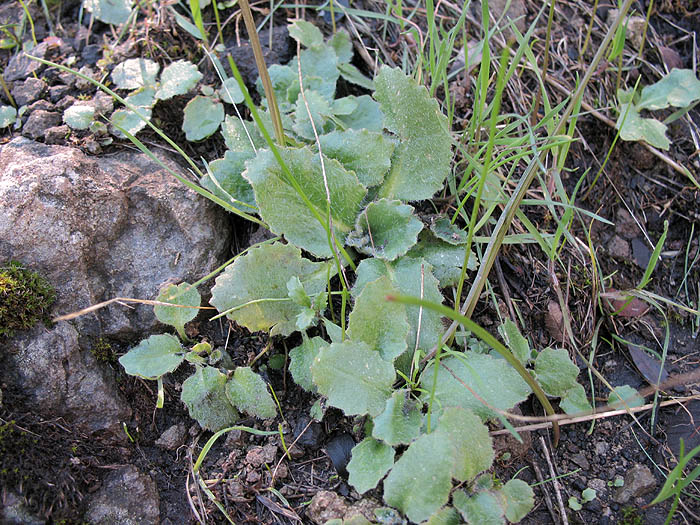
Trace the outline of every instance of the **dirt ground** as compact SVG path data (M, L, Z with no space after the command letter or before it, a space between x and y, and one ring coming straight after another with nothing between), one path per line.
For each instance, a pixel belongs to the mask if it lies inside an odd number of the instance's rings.
M501 253L490 279L500 311L490 302L481 302L472 318L494 334L499 316L509 316L508 302L516 302L524 333L537 348L561 344L562 330L557 321L557 294L562 292L571 315L581 383L604 403L608 388L586 368L585 358L614 386L626 384L641 390L649 386L647 363L629 347L644 346L661 352L667 325L670 331L666 369L669 379L696 371L700 360L699 321L680 309L669 307L627 317L606 315L590 287L600 274L609 288L626 289L639 281L668 220L668 236L648 291L698 309L700 289L700 263L687 272L686 253L694 261L700 245L700 192L669 160L686 167L700 179L699 108L670 127L671 147L664 160L639 143L617 142L601 174L597 176L617 133L611 125L617 68L604 62L584 99L596 112L583 108L565 171L560 174L569 195L583 176L574 204L616 223L572 222L571 235L584 243L589 229L600 267L594 268L569 243L560 256L567 272L550 273L546 256L533 244L507 246ZM21 492L35 513L55 523L80 523L87 497L98 489L105 473L119 465L132 464L155 479L160 494L162 523L197 523L196 515L209 523L225 523L222 514L198 491L190 478L192 466L210 433L200 431L178 399L184 372L165 379L165 409L155 410L153 385L125 374L115 361L129 346L114 341L106 355L136 416L127 426L133 441L121 446L107 445L78 434L59 420L47 421L17 408L21 393L3 389L0 422L15 422L0 428L0 471L3 487ZM524 433L524 444L499 436L495 477L506 480L515 474L535 487L536 505L523 524L562 523L561 510L568 514L568 523L663 523L671 502L642 509L658 493L669 470L674 467L680 437L689 450L700 444L696 415L700 417L700 401L637 413L637 423L627 414L562 426L560 443L555 448L549 428ZM284 417L264 424L250 419L240 424L286 433L286 446L297 440L286 459L278 436L262 437L233 433L222 437L208 454L200 472L236 523L312 523L304 512L313 496L322 490L333 491L352 503L360 498L335 469L328 452L349 437L360 440L362 425L330 409L322 423L312 422L308 415L315 399L294 384L285 368L264 370L279 399ZM700 30L700 6L697 1L665 0L653 2L647 60L624 71L621 82L630 87L638 77L653 79L665 67L695 68L699 52L695 38ZM558 1L552 36L550 96L560 101L570 92L600 40L610 2L600 1L591 43L584 57L578 57L581 36L588 24L591 1ZM227 344L236 364L247 364L266 348L268 356L285 354L297 341L276 339L201 317L189 327L216 346ZM185 96L155 112L168 134L194 158L216 159L222 156L224 144L217 137L199 144L187 143L180 128ZM157 24L134 36L141 53L178 48L182 58L200 59L195 43L185 32ZM616 499L617 485L637 466L646 466L654 480L652 489L621 504ZM673 523L700 523L700 490L691 483ZM78 2L60 1L60 29L67 39L87 34L77 23ZM519 81L522 96L508 98L505 110L525 114L537 88L533 78L524 73ZM457 98L456 127L470 116L469 80L458 75L450 89ZM98 21L78 54L77 66L88 60L85 50L102 49L115 35ZM177 423L187 427L187 444L170 452L154 445L164 430ZM663 400L699 394L697 377L670 386ZM529 207L526 214L536 227L551 231L552 219L543 207ZM255 229L237 222L237 251L248 246ZM395 29L388 32L386 46L389 51L411 43ZM577 511L568 502L590 487L597 493ZM38 36L48 36L41 9L33 9ZM383 13L383 2L355 1L352 6ZM91 138L87 132L69 138L74 145L88 149ZM519 407L524 415L541 415L537 402L529 401ZM467 38L479 39L478 19L471 15ZM540 2L526 1L528 24L535 18ZM329 34L330 26L307 10L306 16ZM276 489L290 504L288 508L269 488L274 473ZM0 50L0 70L8 63L12 50ZM280 25L295 12L280 10L274 21ZM240 69L253 71L249 56L240 55ZM368 65L356 55L354 63L368 75ZM158 141L148 130L140 137L145 143ZM363 497L381 502L381 493L373 491ZM9 141L14 133L4 129L0 141ZM124 146L118 142L102 149L106 153ZM361 34L367 46L375 46L371 35ZM541 20L537 35L544 38L545 19ZM542 39L534 46L537 54L543 53ZM648 0L636 7L645 14ZM531 195L542 197L535 184ZM228 37L237 37L231 23Z

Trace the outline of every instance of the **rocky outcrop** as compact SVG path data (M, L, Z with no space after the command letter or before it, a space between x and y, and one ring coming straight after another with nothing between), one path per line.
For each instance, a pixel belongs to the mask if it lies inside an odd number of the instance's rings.
M0 221L0 261L14 259L43 274L57 289L56 313L69 313L114 297L154 299L164 281L194 280L216 268L227 254L230 236L230 227L225 212L185 187L160 166L141 153L128 151L98 159L89 158L77 149L45 145L23 138L17 138L3 147L0 153L0 201L3 205ZM156 322L151 307L142 305L130 309L117 304L76 320L75 325L81 336L105 336L132 338L150 330ZM184 172L171 160L163 159L164 163L177 172Z

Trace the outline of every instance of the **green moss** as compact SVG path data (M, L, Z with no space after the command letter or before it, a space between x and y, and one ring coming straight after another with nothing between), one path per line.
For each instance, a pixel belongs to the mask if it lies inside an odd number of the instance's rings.
M55 290L45 279L34 272L28 270L20 263L16 261L10 261L9 263L0 267L0 338L13 336L16 330L27 330L39 321L50 324L49 309L55 300Z
M90 351L97 360L103 362L108 363L112 363L117 360L111 345L108 341L101 337L90 349Z
M619 525L643 525L644 521L642 517L636 508L631 506L627 506L622 509L622 518Z

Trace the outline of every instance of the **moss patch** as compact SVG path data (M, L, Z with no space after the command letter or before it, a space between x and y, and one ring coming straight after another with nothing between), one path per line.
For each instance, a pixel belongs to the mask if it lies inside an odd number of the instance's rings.
M0 338L10 337L18 330L27 330L40 320L50 325L49 310L54 301L56 296L54 288L42 277L35 272L30 271L17 261L12 261L0 267Z

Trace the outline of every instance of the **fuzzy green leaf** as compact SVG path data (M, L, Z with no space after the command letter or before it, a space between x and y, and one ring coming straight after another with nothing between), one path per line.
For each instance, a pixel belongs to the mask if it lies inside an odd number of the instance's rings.
M65 110L63 116L63 120L71 129L80 130L88 129L93 120L95 112L95 108L92 106L75 104Z
M522 401L531 393L531 389L518 373L505 360L488 355L468 352L459 357L453 356L443 359L438 369L435 396L443 408L455 406L471 409L483 419L495 418L497 414L476 398L465 385L475 392L478 396L491 406L501 410L509 410ZM424 371L421 377L421 386L429 393L433 387L433 370L434 364L430 364Z
M359 97L350 96L345 98L354 99L357 103L356 107L349 115L339 115L338 118L346 127L358 130L364 129L375 132L381 132L384 127L384 116L379 104L368 95L363 95Z
M344 411L347 416L368 414L378 416L384 409L386 401L390 396L395 374L393 365L383 359L377 351L370 349L366 343L347 340L342 343L334 343L325 348L321 348L312 366L313 381L317 385L319 392L326 396L330 404Z
M165 302L176 305L188 306L185 308L171 306L155 305L154 310L155 316L160 322L174 327L180 332L184 331L184 325L196 317L199 312L198 308L201 303L201 298L199 293L195 287L191 287L188 283L184 282L179 285L171 284L161 289L155 301Z
M279 108L281 112L286 113L292 110L297 99L299 91L297 71L287 65L273 64L268 68L268 72ZM267 102L265 98L265 94L261 79L258 77L256 84L256 88L261 97L263 97L263 106L267 108Z
M525 364L528 360L530 356L530 349L528 341L520 332L516 324L508 318L498 329L505 342L505 345L521 363Z
M339 72L337 67L338 59L334 49L330 46L319 46L305 49L300 54L302 76L305 90L313 89L319 92L330 104L335 97L336 82L339 76ZM288 100L296 101L299 94L298 77L298 58L294 57L289 65L295 76L295 84L291 85L287 92Z
M347 169L355 172L360 182L366 187L380 185L391 164L391 156L394 149L394 143L386 138L382 133L372 132L365 129L361 130L349 129L345 131L335 131L319 137L322 150L327 157L336 159Z
M160 86L156 94L157 100L166 100L179 95L183 95L189 92L202 79L202 74L198 71L197 66L186 60L178 60L165 67L160 78Z
M255 198L253 190L248 181L243 178L242 173L245 169L245 162L254 156L251 152L226 151L224 158L216 160L210 163L208 172L200 181L201 185L223 200L229 202L242 211L251 211L251 209L240 205L238 201L255 207Z
M329 39L328 43L333 47L338 58L339 63L348 63L352 59L353 53L353 47L349 34L344 30L339 30Z
M616 408L625 408L625 403L628 408L644 406L644 399L640 396L636 390L628 385L623 385L621 386L615 387L608 397L608 403L612 405Z
M219 102L215 102L212 98L198 95L188 102L184 109L184 117L182 127L188 141L198 141L208 137L217 131L225 116L223 105Z
M453 504L459 511L465 521L470 525L505 525L504 511L498 496L490 491L485 491L479 492L469 497L464 491L461 490L454 493L453 498Z
M121 25L127 21L131 12L133 4L133 0L83 0L83 5L85 9L93 14L95 18L106 24Z
M681 108L687 107L700 98L700 82L693 71L689 69L679 69L673 68L670 73L654 84L644 87L641 94L637 107L639 109L657 110L666 108L670 106Z
M579 368L572 362L567 350L563 349L546 348L539 353L535 361L535 374L538 380L546 394L557 397L561 397L565 395L567 391L575 387L577 383L576 379L579 373Z
M12 106L0 106L0 130L12 124L16 121L17 114L17 110Z
M110 119L112 126L111 133L120 138L124 138L126 137L118 128L124 129L132 135L136 135L141 130L146 127L148 119L149 121L152 113L150 109L139 109L139 111L146 120L145 122L138 114L130 110L121 109L114 112Z
M142 341L119 359L127 374L141 377L147 379L156 379L167 373L173 372L180 364L184 358L185 351L176 337L168 334L154 335Z
M228 399L226 392L226 385L227 377L217 369L208 367L198 367L195 373L182 383L181 399L187 406L190 416L198 422L202 428L215 432L235 423L239 417L238 413Z
M288 26L289 35L304 46L307 47L318 46L323 44L323 36L320 30L312 24L302 19L296 21Z
M436 237L452 245L458 245L465 244L468 239L468 235L466 231L451 223L449 219L444 217L435 221L430 225L430 229Z
M288 180L271 152L259 151L257 157L248 162L244 176L253 186L256 201L262 217L274 232L283 234L289 241L319 257L331 257L333 253L329 244L326 231ZM346 171L336 160L326 159L324 163L331 201L331 212L336 239L343 244L346 235L353 227L366 191L353 173ZM317 214L325 220L327 216L327 199L319 157L307 147L299 149L279 148L281 156Z
M431 516L427 521L423 522L426 525L461 525L462 521L458 513L454 508L450 507L444 507Z
M408 256L418 258L422 258L432 266L434 276L439 280L439 285L443 288L457 284L461 276L461 270L464 260L465 247L450 244L436 237L432 232L424 230L419 235L417 244L408 252ZM475 255L471 252L468 262L467 269L472 271L477 269L477 263Z
M422 420L422 415L417 402L410 397L410 393L405 390L397 390L387 401L385 410L378 416L374 420L372 435L390 445L408 444L419 436Z
M245 98L243 93L236 79L234 78L229 78L224 81L221 88L219 90L219 96L225 103L232 104L240 104L244 102Z
M111 75L113 81L117 89L137 89L146 86L155 86L156 80L160 67L157 63L151 60L140 58L135 58L126 60L115 67Z
M314 130L311 123L310 113L313 118L313 124L318 135L324 134L324 130L329 118L332 114L330 103L317 92L313 90L305 90L306 102L300 93L296 102L295 111L295 122L293 128L294 132L300 136L308 140L315 140Z
M452 458L452 476L460 482L470 482L480 473L490 468L493 462L494 456L493 444L488 429L477 415L471 411L460 407L447 407L440 416L438 427L435 433L441 436L452 444L456 453Z
M316 389L312 379L311 367L321 348L329 346L327 342L320 337L312 337L314 338L304 340L302 344L293 349L289 355L290 361L289 366L289 370L295 382L307 391L315 393Z
M374 91L375 85L373 81L362 73L360 70L351 63L338 63L338 69L342 78L349 82L357 85L370 91Z
M651 145L665 150L669 150L670 142L665 133L667 128L663 123L655 119L649 118L642 118L634 105L630 104L622 104L620 107L620 115L616 124L616 128L620 130L620 136L623 140L630 141L636 141L643 140Z
M276 413L276 405L269 392L265 381L249 367L237 367L233 376L226 384L226 394L230 402L240 411L252 416L262 419L270 419L275 417Z
M513 523L517 523L525 517L532 509L534 505L534 493L531 487L525 481L518 479L510 479L502 488L500 492L504 500L505 515L509 522Z
M383 66L375 79L376 90L374 96L379 103L384 114L387 129L398 136L401 142L396 148L392 162L392 167L380 189L380 196L400 199L406 201L428 199L441 189L450 169L451 157L451 137L448 129L447 119L440 110L436 100L430 97L426 88L419 85L399 69Z
M350 233L346 242L362 253L385 260L392 261L405 254L417 241L418 234L423 228L423 223L414 216L412 207L397 200L381 199L369 204L357 218L354 231Z
M246 152L252 157L255 153L255 149L262 148L267 144L264 139L253 122L249 121L242 121L234 116L226 116L224 121L221 125L221 132L228 150L235 152Z
M347 466L347 470L349 474L348 482L361 494L376 487L378 483L386 474L394 464L395 451L392 447L386 444L369 437L367 437L352 449L352 457Z
M388 263L375 258L363 260L358 267L356 281L351 294L357 298L367 284L376 280L383 275L387 275L402 294L422 297L427 300L442 303L443 297L439 289L437 279L431 274L431 266L420 259L403 257L392 263ZM410 327L407 343L409 356L417 348L428 351L436 344L444 329L440 315L432 310L422 309L416 306L406 306L407 319ZM416 338L419 333L421 338L416 346Z
M315 263L301 257L301 251L294 246L275 243L252 248L246 255L239 258L216 279L216 284L212 289L212 298L210 302L221 312L236 308L226 316L252 331L269 331L271 335L288 335L296 330L296 318L302 307L293 302L288 296L287 283L292 276L299 277L307 294L311 296L322 292L325 288L330 267L329 263Z
M386 503L402 511L411 521L418 522L427 519L448 501L451 487L452 455L452 447L443 437L434 433L423 435L412 443L397 462L384 482L384 499Z
M562 397L559 406L564 412L571 415L583 412L587 412L591 410L591 406L583 386L577 383L574 387L566 391L566 393Z
M377 350L385 360L391 362L407 349L406 340L410 328L407 320L406 307L399 303L386 301L386 295L397 293L397 289L387 276L383 276L367 284L357 298L353 310L350 314L349 319L348 333L351 339L366 342L371 349Z

